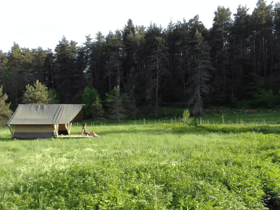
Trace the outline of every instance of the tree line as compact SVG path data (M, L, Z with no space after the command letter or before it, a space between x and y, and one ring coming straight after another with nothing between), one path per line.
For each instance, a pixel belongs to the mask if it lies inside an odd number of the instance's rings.
M203 108L209 104L224 105L235 105L242 101L253 98L260 94L274 96L279 92L280 83L280 4L271 5L262 0L258 0L252 14L248 14L248 8L242 6L238 7L233 20L231 16L231 11L227 8L219 6L215 14L212 27L207 30L197 15L188 21L170 22L167 27L163 28L153 24L147 27L134 25L130 18L123 29L104 35L99 31L94 39L87 35L84 45L80 46L74 41L70 41L63 37L54 50L44 50L40 47L36 49L21 48L16 42L8 53L0 52L0 83L3 87L3 91L9 96L7 101L11 103L12 110L22 102L26 85L31 84L38 80L44 84L58 96L59 103L81 103L83 93L86 87L93 88L100 94L100 98L104 99L108 93L117 87L119 92L128 96L131 101L132 107L154 107L156 115L159 107L177 105L193 107L196 113L200 114Z

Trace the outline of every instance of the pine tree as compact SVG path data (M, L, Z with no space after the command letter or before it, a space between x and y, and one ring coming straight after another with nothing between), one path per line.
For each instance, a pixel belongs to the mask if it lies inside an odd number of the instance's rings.
M86 87L83 92L82 97L82 101L85 105L85 107L84 109L87 117L90 118L94 115L94 111L93 104L95 104L98 99L100 98L99 94L97 90L93 88Z
M102 94L103 90L104 91L106 92L102 86L102 81L105 76L105 71L102 70L105 69L105 63L102 61L105 60L105 42L104 37L100 31L96 35L95 42L92 42L90 37L87 37L87 42L85 43L86 59L87 65L88 67L86 71L87 77L88 78L90 78L88 83L91 88L94 88L98 90L98 92Z
M229 53L228 51L230 42L229 41L232 23L230 10L219 6L215 14L214 20L213 27L210 32L211 38L209 43L212 51L213 63L218 73L214 76L213 85L215 85L215 89L219 95L224 98L227 96L228 90L228 80L227 76L228 72Z
M46 86L42 84L37 80L34 84L34 86L28 84L26 87L26 91L24 94L23 99L23 103L28 104L41 104L39 105L49 104L52 100L51 96Z
M57 91L60 96L60 99L62 103L66 103L73 102L75 99L76 94L77 96L77 90L76 92L75 88L80 85L83 80L83 70L76 68L78 54L77 43L73 41L68 41L64 36L62 39L56 47L55 49L56 55L56 64L55 66L56 70L54 71L56 80L55 84L56 88Z
M107 98L106 99L106 103L108 111L108 116L109 118L114 120L118 123L120 122L127 117L127 112L124 107L123 102L123 98L120 93L119 88L120 87L116 87L111 91L110 90L109 94L106 94Z
M229 51L230 53L229 57L230 63L230 70L231 92L231 98L236 98L237 96L241 97L245 97L246 92L245 88L247 82L244 77L248 77L252 72L249 67L245 72L245 64L249 63L250 59L247 52L250 47L249 37L250 35L250 29L249 25L250 21L250 17L247 13L248 9L245 7L238 6L237 13L233 15L235 17L231 35L230 40L230 47Z
M18 104L21 93L21 92L29 81L34 81L32 77L32 73L30 73L32 61L34 60L34 58L31 52L27 49L20 49L19 45L15 43L14 42L14 46L12 48L11 52L9 52L7 57L8 59L6 74L8 77L6 83L7 88L11 91L7 91L10 97L14 100L15 104Z
M122 61L121 57L123 57L122 55L122 51L123 45L121 41L122 36L120 31L116 31L116 33L115 34L111 33L109 35L107 38L106 49L107 47L108 54L108 58L106 67L107 69L107 74L109 77L109 88L108 86L109 91L111 90L112 80L112 76L115 76L117 85L120 89L122 74Z
M92 116L94 120L98 121L104 119L104 110L102 105L101 102L100 98L97 96L95 101L92 105L92 110L93 116Z
M146 46L147 65L146 74L147 84L145 93L146 97L146 100L151 100L155 102L155 116L158 117L158 112L160 96L159 92L162 81L164 75L168 73L168 67L167 69L168 61L168 52L167 47L165 44L165 39L162 32L162 28L158 28L154 23L148 29L147 33L145 34Z
M270 72L269 71L272 67L269 69L269 65L268 63L270 58L272 58L268 50L272 48L272 37L274 30L272 19L273 19L272 14L272 6L266 4L265 0L258 0L257 6L252 13L251 18L252 22L251 23L253 29L252 34L253 53L253 57L254 73L262 77L264 81L260 81L266 86L269 86L268 82L268 76Z
M9 107L10 107L10 103L8 104L4 101L6 101L8 97L7 94L3 94L3 86L1 86L0 91L0 126L4 125L9 119L12 115L13 112L11 111Z
M202 115L203 100L211 88L208 82L210 78L209 71L213 70L212 65L210 58L210 49L207 42L203 40L202 34L197 30L196 31L193 39L190 43L191 52L192 56L191 60L189 77L187 82L189 85L187 93L191 96L189 104L194 103L194 113L198 115Z

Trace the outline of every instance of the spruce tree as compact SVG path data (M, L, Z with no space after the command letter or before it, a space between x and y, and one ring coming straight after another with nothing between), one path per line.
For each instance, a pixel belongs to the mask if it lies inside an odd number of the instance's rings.
M23 99L23 103L28 104L41 104L39 105L49 104L52 100L52 99L47 87L46 86L42 84L37 80L34 84L34 86L28 84L26 87L26 91L24 94Z
M0 126L4 125L9 119L12 115L13 112L11 111L9 107L10 107L10 103L8 104L4 101L6 101L8 97L7 94L3 94L3 86L1 86L0 91Z

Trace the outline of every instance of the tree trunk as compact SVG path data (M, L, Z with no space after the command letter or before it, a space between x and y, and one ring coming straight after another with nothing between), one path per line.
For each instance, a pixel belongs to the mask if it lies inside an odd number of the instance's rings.
M157 76L156 91L156 117L158 117L158 97L159 83L159 60L158 55L159 47L158 45L157 52Z

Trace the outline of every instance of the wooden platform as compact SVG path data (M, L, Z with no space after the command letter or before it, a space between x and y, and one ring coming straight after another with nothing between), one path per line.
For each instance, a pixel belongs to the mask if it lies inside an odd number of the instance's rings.
M93 136L87 136L79 134L72 134L70 135L60 135L56 138L93 138Z

